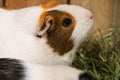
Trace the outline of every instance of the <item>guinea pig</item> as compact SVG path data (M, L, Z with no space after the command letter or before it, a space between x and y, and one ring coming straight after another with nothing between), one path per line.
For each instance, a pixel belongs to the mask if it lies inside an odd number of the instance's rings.
M38 6L36 6L15 10L8 10L0 9L0 58L6 58L4 57L20 59L26 61L34 63L46 64L50 64L52 65L57 64L68 65L72 63L75 53L79 46L87 36L88 33L92 27L93 23L93 16L91 12L90 11L79 6L73 5L61 4L57 4L53 2L49 3Z
M89 73L81 71L78 70L68 66L59 65L59 66L57 65L53 65L55 66L49 65L49 66L37 64L33 64L23 61L22 61L18 59L4 58L0 58L0 80L96 80L93 76L89 75Z

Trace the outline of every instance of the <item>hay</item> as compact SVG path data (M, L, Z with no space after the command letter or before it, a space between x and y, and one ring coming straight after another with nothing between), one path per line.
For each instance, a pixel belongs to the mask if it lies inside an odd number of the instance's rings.
M97 37L89 36L83 43L80 47L77 52L76 58L75 58L73 63L72 66L76 67L76 68L89 71L89 72L100 80L120 80L120 57L119 59L120 55L120 34L117 34L117 44L115 47L113 41L113 37L114 33L112 32L110 32L110 33L104 36L101 35L100 39L99 37Z

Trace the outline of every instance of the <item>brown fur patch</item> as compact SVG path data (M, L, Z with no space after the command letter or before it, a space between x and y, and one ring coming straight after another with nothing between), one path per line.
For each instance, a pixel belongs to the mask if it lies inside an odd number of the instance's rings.
M45 4L43 4L40 6L44 9L52 8L58 5L57 1L54 0Z
M40 16L40 20L39 25L40 29L43 27L41 27L45 22L46 18L49 16L53 18L52 20L52 24L51 28L47 31L47 40L48 38L47 43L48 45L53 48L54 51L59 53L59 55L63 55L68 52L72 49L74 45L73 46L73 42L70 38L72 34L75 24L75 20L73 16L66 12L65 12L54 10L46 12L45 12ZM65 19L68 18L72 20L72 22L68 27L64 27L62 24L63 20Z

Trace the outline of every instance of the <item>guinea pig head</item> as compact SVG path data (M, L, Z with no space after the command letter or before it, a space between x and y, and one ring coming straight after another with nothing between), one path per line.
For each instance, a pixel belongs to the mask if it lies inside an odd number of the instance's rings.
M37 33L37 37L42 38L43 38L43 37L47 39L47 44L56 52L60 55L63 55L70 51L74 49L77 49L79 44L85 39L83 38L87 36L86 35L89 30L91 26L92 25L88 25L89 20L91 16L91 15L89 16L88 14L88 18L84 20L81 20L87 17L87 11L86 9L80 8L80 11L79 10L79 8L77 12L72 11L70 9L69 5L65 5L62 6L59 6L48 10L43 12L40 17L39 21L39 25ZM64 10L64 8L66 8L66 6L67 6L67 9ZM74 6L72 7L76 9L76 7ZM80 12L82 11L81 9L83 9L83 12ZM73 14L73 13L77 13L78 14ZM89 14L90 14L89 10L88 13ZM85 14L86 16L84 16ZM79 14L78 12L79 11Z
M62 55L67 52L73 48L73 42L70 38L74 29L75 25L75 21L73 16L66 12L64 12L56 10L50 10L52 11L48 11L42 14L40 18L40 22L39 26L40 26L38 33L37 31L37 36L40 37L46 37L47 39L47 44L54 49L54 51L58 52L61 56Z

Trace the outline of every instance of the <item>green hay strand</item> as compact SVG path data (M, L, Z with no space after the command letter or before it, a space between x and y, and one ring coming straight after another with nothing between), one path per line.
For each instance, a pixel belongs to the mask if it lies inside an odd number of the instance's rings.
M73 66L79 69L85 70L88 71L97 78L99 79L97 80L120 80L120 57L119 59L120 55L120 36L119 36L120 34L118 34L117 39L117 44L118 42L117 46L114 46L113 42L112 38L113 40L113 35L114 33L112 32L104 36L101 36L101 38L97 37L89 36L83 43L78 50L76 56L72 65Z

